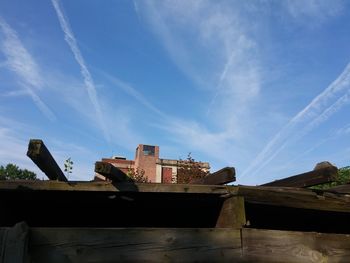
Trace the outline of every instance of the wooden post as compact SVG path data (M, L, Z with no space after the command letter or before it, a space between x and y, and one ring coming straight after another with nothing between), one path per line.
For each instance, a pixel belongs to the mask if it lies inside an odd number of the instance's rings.
M244 198L240 196L234 196L227 198L223 203L216 225L217 228L232 228L239 229L243 227L246 223L245 209L244 204Z
M201 179L191 182L191 184L198 184L217 185L221 185L236 181L235 172L235 168L233 167L225 167L225 168L210 174Z
M107 178L113 181L114 182L132 182L133 180L122 171L118 168L114 166L110 163L98 161L98 162L95 163L95 172L102 175Z
M5 263L25 263L29 262L28 247L28 225L24 222L20 222L22 223L17 223L14 227L10 228L2 229L0 232L0 262Z
M64 174L49 151L41 139L31 139L28 146L27 156L42 170L50 180L67 181L68 181Z

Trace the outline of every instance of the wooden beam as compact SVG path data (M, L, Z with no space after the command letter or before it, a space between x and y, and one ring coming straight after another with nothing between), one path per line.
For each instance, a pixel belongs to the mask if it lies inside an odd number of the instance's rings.
M20 223L17 223L14 227L10 228L0 228L0 262L5 263L29 263L28 246L28 234L29 230L27 225L24 221Z
M118 183L106 182L108 181L100 182L91 182L83 181L77 182L71 181L67 183L66 182L50 181L42 181L14 180L12 181L0 181L0 191L6 191L10 190L19 191L26 191L30 190L41 191L80 191L105 192L103 191L112 192L141 192L164 193L186 193L190 194L194 193L227 195L239 188L232 189L228 192L228 186L195 185L181 184L170 184L148 183L132 183L128 182Z
M278 206L298 208L331 211L346 212L350 212L350 198L346 195L327 192L313 191L309 189L285 187L245 186L239 186L236 194L244 197L245 201L249 203L269 205Z
M325 183L332 182L336 180L338 175L338 168L332 165L329 165L329 166L318 168L311 171L293 176L279 180L264 184L261 186L268 186L289 187L308 187Z
M240 196L234 196L227 198L224 202L217 220L216 225L217 228L232 228L239 229L243 227L246 223L246 219L244 203L244 198Z
M288 263L311 262L348 262L350 257L350 236L343 234L328 234L308 232L281 231L271 230L249 229L242 229L242 234L243 256L246 262L283 262Z
M336 193L343 194L350 194L350 184L343 184L345 185L340 185L332 187L333 188L325 189L324 191Z
M50 262L54 263L97 262L184 262L284 262L288 263L307 262L348 262L350 257L350 236L343 234L329 234L309 232L285 231L244 228L240 230L225 228L208 229L204 228L178 228L174 229L160 228L30 228L29 251L31 261L39 263ZM21 247L10 261L0 261L3 262L24 262L20 256L23 246ZM7 247L11 244L19 247L17 243L1 239ZM10 228L0 228L0 233L6 233Z
M228 183L233 182L236 180L235 175L235 168L233 167L226 167L222 169L213 173L212 173L201 179L191 182L191 184L198 184L217 185L223 185Z
M240 230L228 229L209 229L201 228L189 229L179 228L173 229L151 228L108 229L80 228L31 228L31 258L33 262L42 263L50 262L54 263L97 262L192 262L237 262L241 256L241 239Z
M69 181L67 179L60 168L51 154L45 145L42 140L36 139L31 139L28 146L27 156L41 169L41 171L45 173L47 177L51 180L65 181Z
M102 175L107 178L114 182L132 182L133 180L122 171L121 170L110 163L98 161L98 162L95 163L95 172Z

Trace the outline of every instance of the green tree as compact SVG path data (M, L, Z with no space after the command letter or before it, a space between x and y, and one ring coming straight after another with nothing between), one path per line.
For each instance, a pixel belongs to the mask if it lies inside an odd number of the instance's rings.
M10 163L5 166L5 167L1 165L0 168L0 180L18 180L16 179L25 180L37 180L37 177L35 173L26 169L20 169L17 165Z
M182 184L187 184L199 179L203 178L209 174L208 170L202 168L201 163L192 158L191 153L189 153L186 160L181 160L178 162L177 177L177 183Z

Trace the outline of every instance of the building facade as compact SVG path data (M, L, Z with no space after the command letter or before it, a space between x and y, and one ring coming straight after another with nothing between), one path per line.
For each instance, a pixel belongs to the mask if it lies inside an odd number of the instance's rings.
M115 156L111 158L103 158L102 161L110 163L121 170L126 173L131 169L135 170L138 169L145 171L145 175L151 182L158 183L175 183L177 176L177 170L179 166L180 160L176 160L166 159L159 158L159 146L139 144L135 152L135 160L128 160L124 157L119 156ZM210 167L208 162L197 162L203 170L209 171Z

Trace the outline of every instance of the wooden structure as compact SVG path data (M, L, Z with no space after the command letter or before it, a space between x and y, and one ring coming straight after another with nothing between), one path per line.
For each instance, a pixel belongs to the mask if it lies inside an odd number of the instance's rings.
M107 175L116 174L110 177L112 181L88 182L65 182L56 180L42 181L0 181L1 214L0 219L0 262L58 262L181 262L350 262L350 188L335 189L324 191L282 186L231 186L215 184L157 184L151 183L141 184L121 179L117 172L102 166L101 170ZM295 179L300 182L300 176Z
M163 184L144 184L101 182L18 181L1 181L0 186L0 197L2 201L2 215L0 219L0 262L165 262L214 262L348 262L350 254L350 199L348 195L314 191L300 188Z
M321 165L316 165L315 170L311 171L297 175L267 183L262 186L274 186L297 187L308 187L335 181L338 175L338 169L334 166L327 162L323 162L327 164Z
M67 179L62 171L41 139L31 139L28 146L27 156L43 171L50 180L68 181L67 180Z

